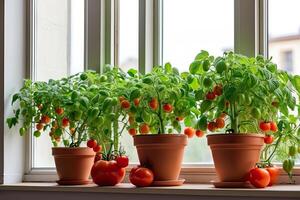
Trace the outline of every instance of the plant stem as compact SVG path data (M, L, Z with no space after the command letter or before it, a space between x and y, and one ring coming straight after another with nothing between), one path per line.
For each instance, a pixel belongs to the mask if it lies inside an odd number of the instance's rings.
M119 125L118 122L119 114L116 114L115 118L113 122L113 129L114 145L114 151L118 151L119 149L119 140L118 125Z
M159 93L156 89L155 87L155 92L156 90L159 105L159 109L157 114L159 119L160 124L160 128L159 129L158 134L164 134L165 132L165 128L163 123L162 114L161 101Z

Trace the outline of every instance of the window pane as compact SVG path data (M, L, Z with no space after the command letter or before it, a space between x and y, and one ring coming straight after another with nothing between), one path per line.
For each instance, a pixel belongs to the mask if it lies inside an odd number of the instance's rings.
M42 81L47 81L50 79L58 79L84 70L84 0L36 0L36 10L35 39L36 47L34 56L36 61L34 68L35 74L35 80ZM40 138L33 140L33 167L53 167L54 165L53 159L51 155L51 149L52 145L47 131L40 136Z
M222 55L224 51L232 50L234 45L234 0L188 0L184 1L180 0L164 0L163 11L163 62L170 62L181 71L185 71L189 69L189 65L199 51L204 49L215 55Z
M127 72L131 68L138 69L138 14L139 0L120 0L119 9L119 64L120 68ZM121 137L122 145L126 153L129 157L131 163L139 162L138 161L136 150L133 144L133 138L128 133L125 128Z
M126 71L131 68L138 68L138 0L122 0L118 2L120 2L119 9L119 60L119 66L125 71Z
M286 70L294 74L300 74L300 68L296 66L300 66L300 60L295 58L300 58L300 14L299 9L300 5L300 1L296 0L269 0L269 56L272 57L274 62L277 63L279 68Z
M203 49L208 51L214 55L222 55L224 51L232 50L234 45L234 0L212 0L208 1L200 0L187 0L183 2L182 0L163 0L163 62L170 62L181 71L188 71L190 63L193 61L195 56ZM184 162L187 163L211 163L212 161L210 150L206 143L206 139L204 136L202 139L194 138L190 140L185 153Z

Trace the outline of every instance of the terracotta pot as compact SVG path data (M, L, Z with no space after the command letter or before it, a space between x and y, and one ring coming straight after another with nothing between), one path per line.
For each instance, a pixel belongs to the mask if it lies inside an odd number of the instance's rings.
M95 153L92 148L85 147L69 148L57 147L53 147L52 150L52 154L54 157L57 172L59 179L57 183L61 185L80 185L89 183L89 177L91 169L94 163Z
M141 165L147 167L153 171L154 175L154 182L167 181L165 185L170 185L174 184L176 185L181 183L176 181L178 180L181 168L182 161L183 159L184 149L187 144L187 136L182 134L160 134L158 135L138 135L134 136L134 145L136 146L139 159ZM159 183L163 186L164 184Z
M224 182L243 182L247 181L248 173L255 165L259 160L261 150L264 144L264 136L259 134L214 134L210 135L207 135L208 144L211 149L216 171L219 181Z

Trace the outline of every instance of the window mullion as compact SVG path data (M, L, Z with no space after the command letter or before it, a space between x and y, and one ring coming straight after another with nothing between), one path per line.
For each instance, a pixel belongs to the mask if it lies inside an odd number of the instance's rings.
M256 56L259 52L259 0L235 0L234 5L234 34L234 51L237 53L243 54L247 56Z

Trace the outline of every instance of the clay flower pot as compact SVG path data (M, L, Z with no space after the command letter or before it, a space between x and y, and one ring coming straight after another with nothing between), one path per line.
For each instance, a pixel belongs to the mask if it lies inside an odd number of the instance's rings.
M258 161L259 161L260 153L264 144L264 139L263 135L257 134L213 134L211 135L207 135L208 144L211 149L215 167L216 171L218 177L220 182L214 182L215 186L225 187L236 186L244 186L247 180L249 171L253 168Z
M87 184L90 182L89 177L91 169L94 163L95 153L92 148L84 147L71 148L57 147L52 147L52 154L54 157L57 172L59 179L57 183L61 185L78 185Z
M136 146L139 159L141 166L144 166L152 170L154 174L154 180L153 185L166 185L164 186L181 185L185 180L178 180L179 176L184 153L184 149L187 144L187 136L182 134L159 134L157 135L138 135L134 136L134 145Z

